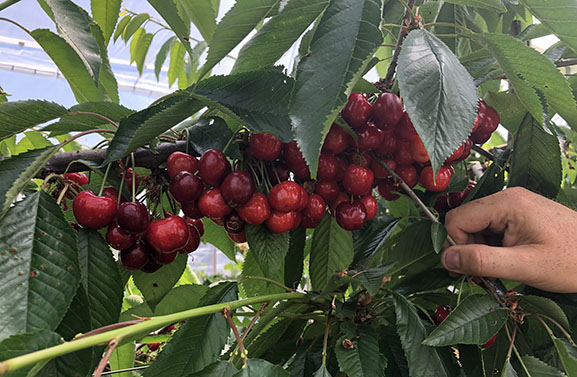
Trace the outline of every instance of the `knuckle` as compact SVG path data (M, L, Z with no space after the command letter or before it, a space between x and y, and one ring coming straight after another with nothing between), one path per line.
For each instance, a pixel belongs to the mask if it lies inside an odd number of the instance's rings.
M485 259L481 248L475 248L470 251L467 266L468 273L472 275L480 276L484 275L485 271Z

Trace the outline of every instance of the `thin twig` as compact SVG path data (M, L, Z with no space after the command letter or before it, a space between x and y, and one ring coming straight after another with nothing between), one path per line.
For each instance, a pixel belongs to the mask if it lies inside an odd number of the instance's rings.
M243 340L230 314L230 310L227 306L222 310L222 314L225 318L229 325L232 329L234 334L237 341L238 347L240 352L240 356L243 361L244 364L246 364L247 353L244 347Z
M111 340L108 344L108 348L105 354L101 360L93 375L95 377L101 377L103 371L108 363L109 359L119 342L119 339L116 338Z
M268 306L268 303L263 303L260 308L258 312L256 313L251 321L248 326L243 333L240 340L244 341L244 340L260 316Z
M107 117L101 114L92 112L71 112L73 113L69 113L69 115L89 115L97 117L102 119L114 126L116 128L120 127L119 126L118 124Z
M477 152L486 158L492 161L494 161L494 155L490 152L484 149L480 146L475 144L473 144L471 148L473 150L476 152Z
M0 16L0 21L5 21L11 23L15 25L24 31L28 34L31 35L31 34L30 30L18 23L17 22L7 18L1 17ZM2 4L4 4L3 2ZM1 7L0 9L1 11Z

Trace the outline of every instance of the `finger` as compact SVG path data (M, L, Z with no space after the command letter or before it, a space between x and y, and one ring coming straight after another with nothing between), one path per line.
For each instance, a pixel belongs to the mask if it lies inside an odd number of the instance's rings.
M536 257L534 249L530 246L520 246L511 248L499 247L495 247L479 244L470 244L453 246L445 250L441 257L441 262L446 269L453 272L468 275L488 277L501 278L518 281L530 284L538 280L537 272L540 258Z

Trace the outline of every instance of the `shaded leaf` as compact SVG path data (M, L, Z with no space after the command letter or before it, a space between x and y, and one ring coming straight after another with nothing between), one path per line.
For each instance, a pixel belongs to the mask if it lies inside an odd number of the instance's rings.
M509 359L508 359L505 364L503 370L501 374L501 377L517 377L518 375L514 368L513 367Z
M70 132L91 130L97 128L116 129L113 125L100 117L89 114L77 114L80 113L94 113L105 117L117 123L123 118L135 112L135 111L121 105L106 101L107 102L85 102L74 106L69 109L69 114L63 115L60 120L49 125L44 128L45 131L50 131L56 133L66 133Z
M431 232L432 242L434 249L437 254L443 250L443 246L448 234L446 229L443 224L435 222L431 223Z
M320 369L315 372L313 376L316 377L332 377L325 365L322 365Z
M247 365L232 377L260 377L264 376L271 377L288 377L289 373L279 366L270 363L264 360L256 359L251 359L247 361Z
M227 236L226 232L223 227L216 225L212 220L204 221L205 232L202 238L202 242L211 244L221 251L232 261L236 261L235 255L236 251L235 249L234 242Z
M62 106L52 102L37 100L29 100L25 101L17 101L0 103L0 141L34 126L44 123L61 116L67 113L67 110Z
M134 342L130 342L114 349L110 357L109 361L111 370L119 370L126 369L134 367L134 363L136 351L136 345ZM123 372L121 373L117 373L115 377L133 377L132 372Z
M289 245L289 249L285 258L284 283L287 287L296 289L300 282L303 275L303 266L306 242L306 229L299 227L296 229L290 231Z
M356 326L352 323L346 322L339 327L342 333L341 337L337 342L335 349L336 356L341 370L351 377L360 377L369 376L373 377L384 376L384 372L387 362L384 356L379 352L378 336L373 328L369 326ZM342 346L346 340L350 342L355 346L350 348Z
M506 321L508 315L508 311L500 306L492 297L476 295L468 297L459 304L449 315L422 343L431 346L442 346L456 344L476 344L481 345L487 342L492 336L496 334Z
M519 299L519 304L525 310L538 314L546 315L554 320L567 330L570 330L570 325L566 315L562 308L554 301L546 297L529 295L525 295Z
M522 358L523 363L532 376L547 377L564 377L565 375L563 372L547 364L535 357L527 355L523 355Z
M517 186L521 186L543 195L549 198L555 198L559 190L562 177L561 154L558 138L548 132L529 115L527 115L517 134L515 139L508 185L510 187Z
M44 349L61 343L59 334L45 330L41 330L34 333L30 333L12 336L0 342L0 361L6 360ZM29 372L34 366L17 370L9 374L10 377L27 377Z
M274 279L280 278L280 282L284 282L284 260L289 248L289 232L278 234L272 233L265 225L257 226L247 225L245 227L246 235L250 251L264 275L265 276Z
M455 4L459 5L476 7L486 9L503 13L507 11L507 8L503 4L501 0L446 0L446 2Z
M99 25L104 36L105 44L107 44L113 34L120 12L121 0L91 0L91 9L93 18Z
M393 265L385 265L371 268L367 270L358 271L352 270L348 271L348 275L365 288L370 295L375 295L380 289L383 284L383 280L385 276L389 275Z
M556 350L563 366L568 377L573 377L577 376L577 347L571 344L565 339L561 339L557 338L551 334L552 339Z
M273 271L269 271L265 274L259 265L253 253L250 250L245 257L242 266L242 273L243 279L242 283L242 288L246 296L249 297L259 295L278 293L284 292L284 290L276 285L263 280L256 279L252 279L249 277L267 277L282 284L283 278L284 265L280 266L283 268L277 268Z
M380 217L378 218L366 223L364 227L358 231L353 232L355 257L354 258L353 265L367 266L373 256L387 239L389 238L399 223L400 219L384 218Z
M432 246L430 230L431 226L429 221L420 221L410 225L384 243L381 247L385 253L381 260L380 264L396 263L393 269L390 273L394 275L406 269L431 255L435 254Z
M332 0L323 14L316 28L310 44L310 52L299 61L296 73L296 80L290 114L297 141L310 169L312 177L316 177L321 144L331 125L347 101L348 96L357 80L362 76L368 63L383 40L380 24L383 4L381 0Z
M257 32L241 49L236 60L233 68L233 72L240 72L260 69L269 66L273 66L282 56L298 39L321 13L325 8L330 0L290 0L281 11L262 26Z
M201 371L188 376L189 377L231 377L238 372L234 365L229 362L219 361L209 365Z
M434 170L437 171L443 163L467 138L470 134L475 120L478 100L474 83L470 75L451 51L441 40L426 30L416 30L409 33L403 45L399 58L397 78L406 109L414 125L428 152Z
M47 193L41 191L31 195L11 208L0 224L0 295L4 304L0 308L0 340L15 334L42 329L53 330L58 326L73 299L80 280L81 274L78 262L75 231L69 226L55 200Z
M310 255L310 261L309 270L312 286L314 290L323 290L327 285L331 277L335 274L347 268L353 259L353 246L352 233L341 228L338 224L335 218L327 214L322 220L319 226L315 228Z

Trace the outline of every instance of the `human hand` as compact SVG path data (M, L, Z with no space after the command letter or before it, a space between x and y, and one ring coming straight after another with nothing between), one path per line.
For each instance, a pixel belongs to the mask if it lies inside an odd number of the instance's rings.
M441 257L441 263L451 272L476 276L500 278L518 281L546 291L564 293L577 292L577 212L562 205L519 187L513 187L487 197L469 202L447 213L445 225L448 232L458 245L446 248ZM500 242L494 243L496 236ZM490 246L501 243L502 246Z

